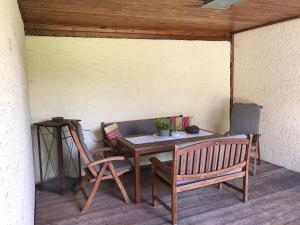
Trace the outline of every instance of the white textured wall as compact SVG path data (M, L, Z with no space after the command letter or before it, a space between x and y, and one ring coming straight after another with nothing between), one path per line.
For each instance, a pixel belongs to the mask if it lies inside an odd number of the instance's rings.
M194 116L194 122L203 128L220 131L228 129L229 106L230 42L150 40L104 39L80 38L31 37L29 35L26 39L26 53L29 84L30 102L33 122L44 120L56 116L63 116L67 118L81 118L84 129L92 131L85 133L89 145L93 146L92 138L99 139L98 130L102 121L118 121L166 116L184 114Z
M261 123L262 143L262 157L263 159L296 171L300 172L300 140L299 136L300 132L300 19L291 21L235 35L235 78L234 93L235 101L255 102L263 106Z
M25 39L22 22L16 0L1 0L0 3L0 117L1 121L0 130L0 224L7 225L30 225L34 223L34 180L32 154L31 134L30 130L27 88L24 65L24 44Z

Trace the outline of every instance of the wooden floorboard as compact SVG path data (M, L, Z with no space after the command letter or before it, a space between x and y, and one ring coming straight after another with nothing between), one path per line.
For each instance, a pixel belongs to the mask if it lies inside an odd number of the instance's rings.
M182 193L178 195L178 224L191 224L195 225L200 224L244 224L249 225L272 224L279 225L283 224L296 225L300 225L300 174L263 161L259 168L256 177L250 176L249 196L249 200L246 204L241 201L241 194L227 187L222 190L218 190L215 186L206 187L195 190ZM62 196L54 193L44 192L36 192L36 225L43 225L51 224L60 225L87 225L91 224L108 225L149 225L170 224L170 213L160 206L154 208L150 205L151 197L150 171L145 169L142 173L142 203L138 204L131 203L126 205L122 199L118 189L112 182L104 182L97 194L92 207L87 213L81 214L79 208L83 201L83 195L74 196L71 192ZM127 174L124 178L125 182L125 186L131 199L133 198L133 174ZM162 189L158 192L162 199L170 203L170 195ZM240 179L231 183L241 187L242 183Z

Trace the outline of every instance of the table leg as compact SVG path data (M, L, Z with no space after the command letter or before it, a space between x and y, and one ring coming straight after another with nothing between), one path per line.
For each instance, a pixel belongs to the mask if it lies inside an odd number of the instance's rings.
M78 150L78 154L77 158L78 156L78 161L79 175L79 180L80 182L82 177L81 168L81 162L80 153Z
M64 193L65 182L64 181L64 167L63 156L62 143L61 128L59 127L56 128L57 144L58 161L59 179L59 193L62 194Z
M138 202L139 204L141 200L140 185L140 155L137 153L135 153L134 158L135 180L135 199L136 205Z

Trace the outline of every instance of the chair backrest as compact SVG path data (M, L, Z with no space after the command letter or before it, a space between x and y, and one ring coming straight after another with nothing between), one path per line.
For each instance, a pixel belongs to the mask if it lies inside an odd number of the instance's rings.
M248 135L251 134L259 134L260 113L262 106L260 106L256 104L249 104L235 103L232 108L230 124L230 133L231 135L244 134Z
M235 136L231 136L213 139L204 141L190 145L176 146L173 156L173 173L174 181L193 179L200 179L211 178L237 171L241 172L248 165L250 152L250 140L244 135L239 135ZM252 139L251 135L250 139Z
M89 149L85 143L81 125L78 121L70 121L68 125L70 133L77 148L85 164L88 164L94 162L95 160ZM97 165L89 169L90 171L95 177L97 175L97 171L99 171L100 167L101 166Z

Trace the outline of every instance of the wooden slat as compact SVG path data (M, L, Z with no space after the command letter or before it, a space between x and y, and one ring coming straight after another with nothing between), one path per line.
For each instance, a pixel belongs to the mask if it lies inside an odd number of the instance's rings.
M181 154L180 163L180 172L181 176L183 174L185 174L185 163L186 165L185 160L185 154L183 154L185 153Z
M232 146L231 144L230 151L229 166L232 166L234 162L234 158L236 147L237 146L233 144Z
M216 170L218 160L217 159L219 149L219 145L215 146L214 145L213 154L212 162L212 166L211 170L213 171Z
M198 188L214 184L217 184L226 181L235 179L240 178L245 176L245 173L234 173L236 174L232 174L215 178L216 179L209 179L206 181L194 183L182 186L177 187L176 190L177 192L181 192Z
M236 147L235 157L234 164L238 164L239 162L239 158L241 151L241 146L239 143Z
M198 172L198 163L199 159L198 161L199 156L199 152L200 152L197 148L194 153L193 168L193 174L199 173Z
M246 161L245 160L246 146L247 145L242 145L242 149L240 159L239 163L240 162Z
M200 166L200 171L198 172L203 173L204 173L205 169L205 166L206 156L204 152L206 152L207 155L207 151L206 148L202 148L201 150L201 154L200 157L201 155L200 163L199 168Z
M209 147L207 150L206 161L205 172L207 172L211 171L211 156L213 151L213 147Z
M223 168L227 168L229 164L229 159L230 149L230 145L226 144L225 147L224 157Z
M220 146L219 151L218 161L218 165L217 170L223 169L222 168L223 163L224 159L225 147L225 145L221 145L223 146Z
M191 174L192 168L192 158L191 160L193 152L192 153L191 151L187 153L187 163L186 168L187 174Z

